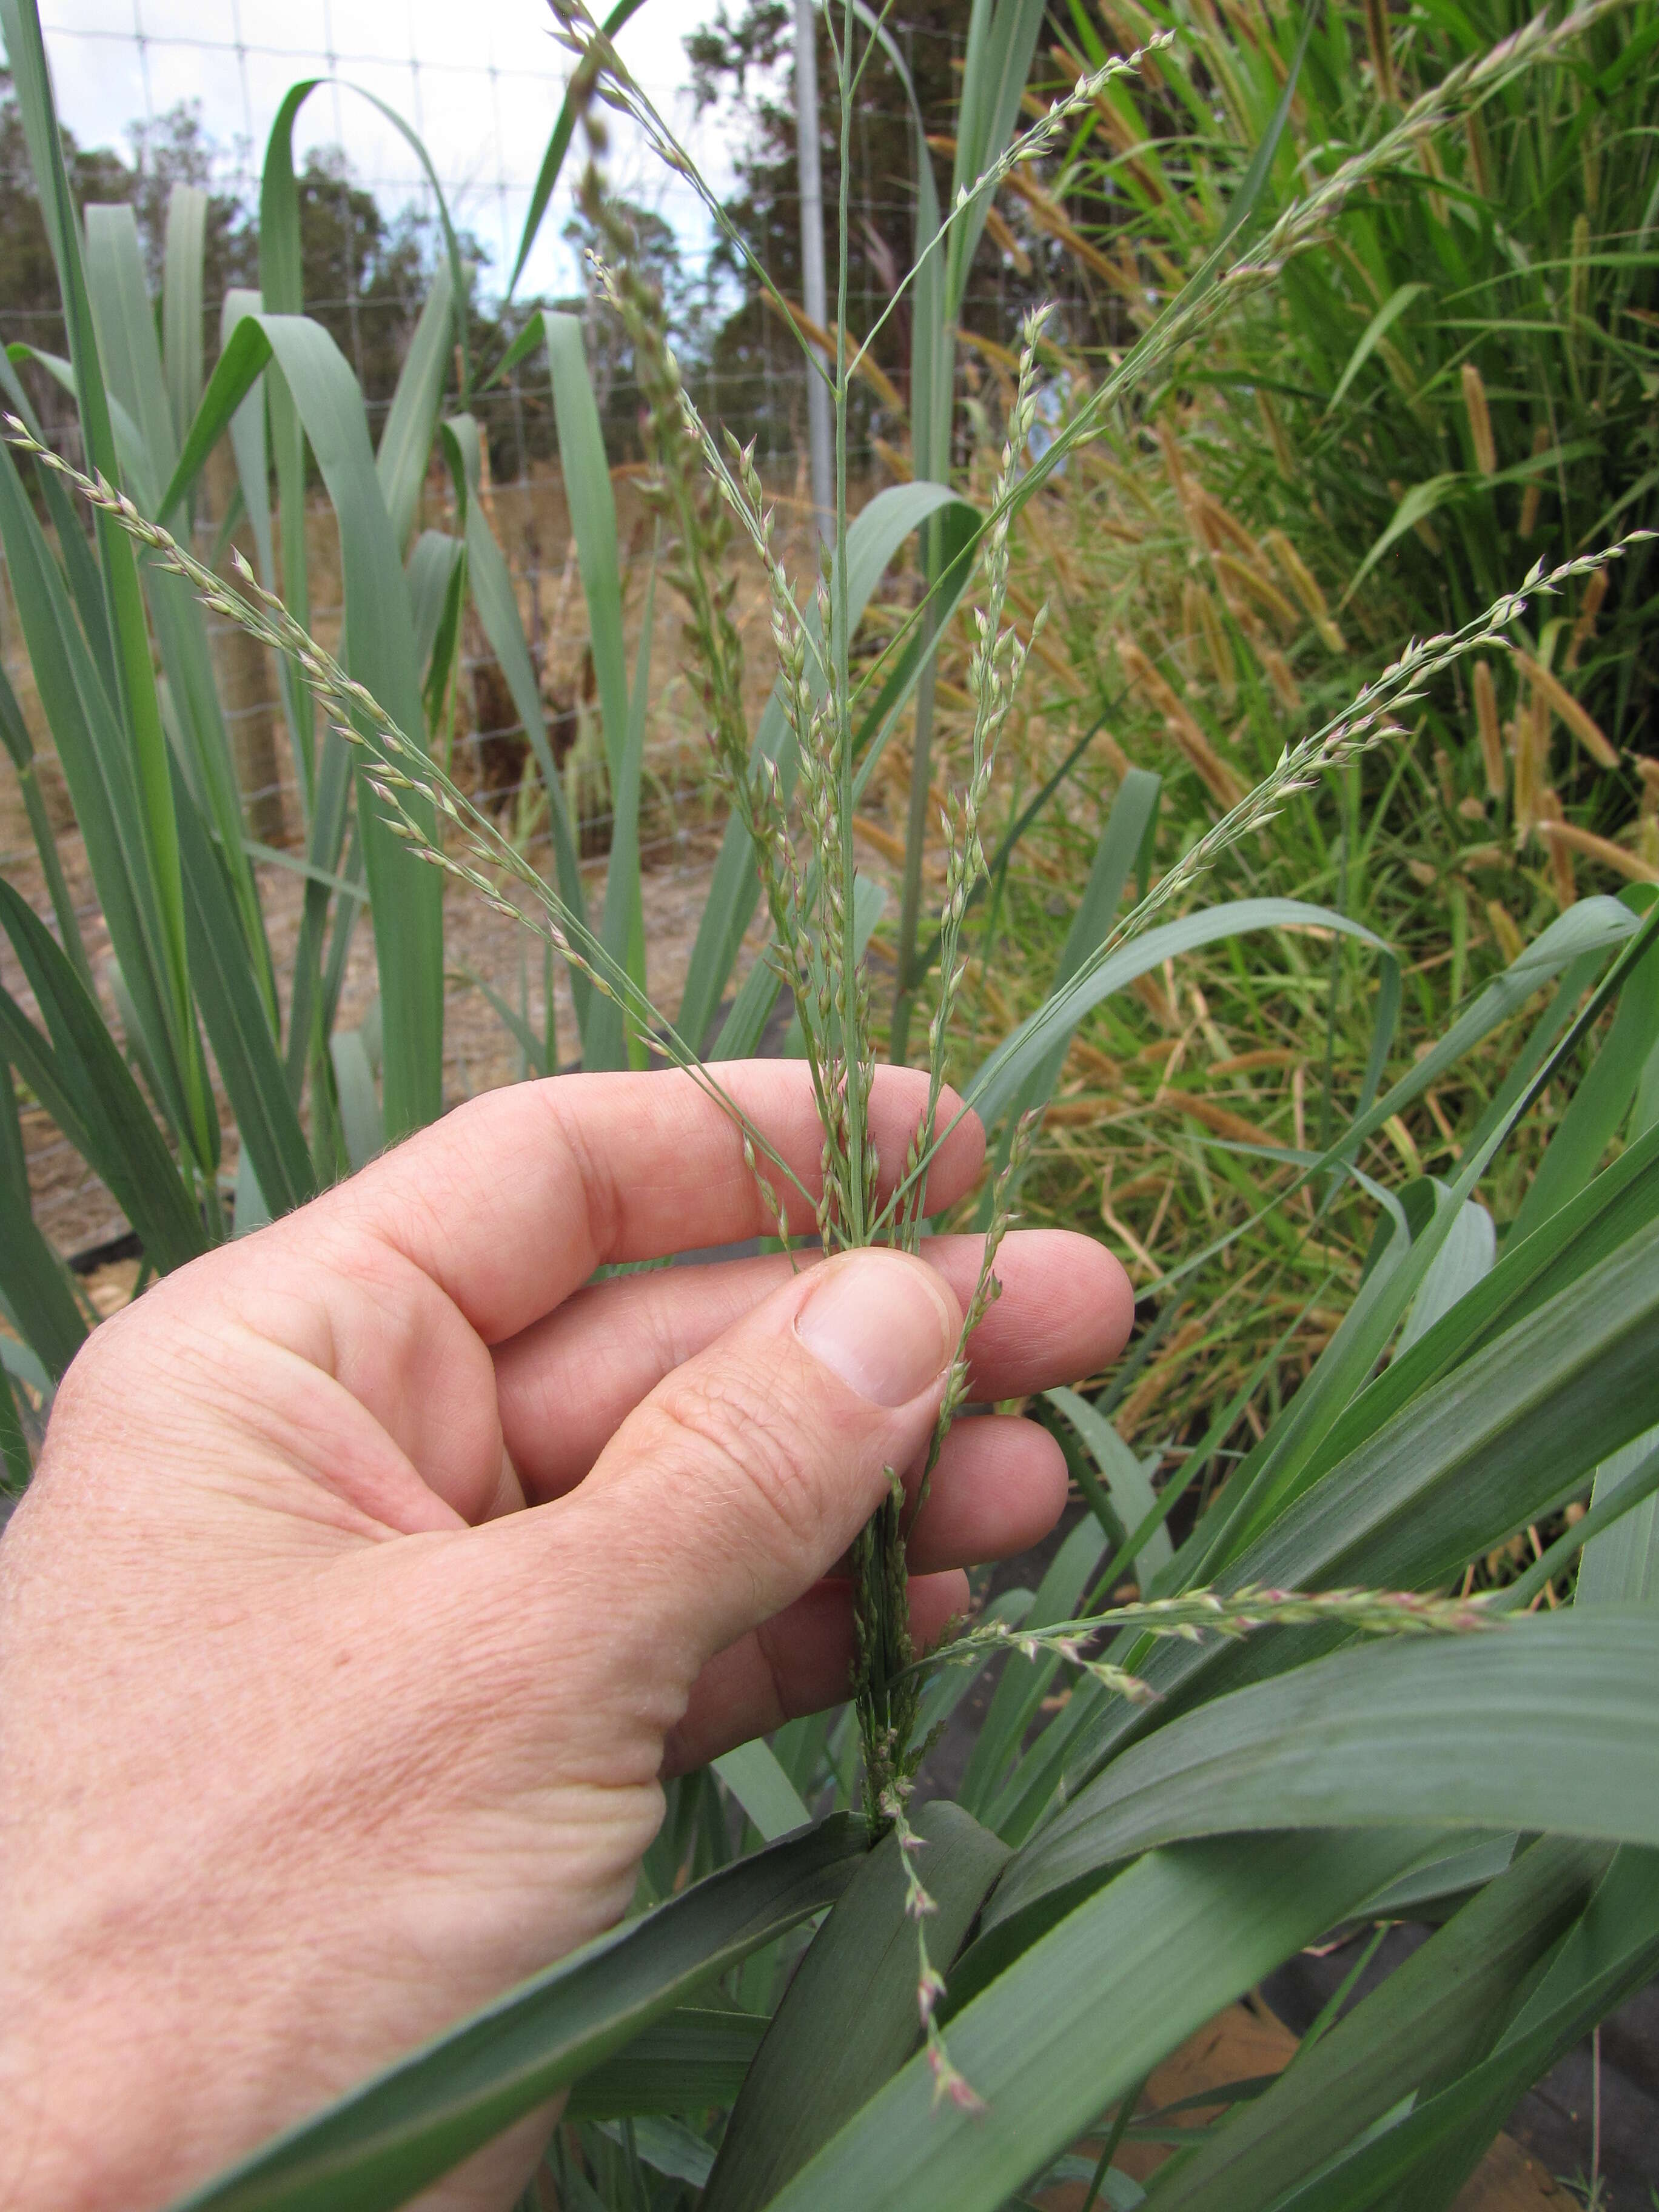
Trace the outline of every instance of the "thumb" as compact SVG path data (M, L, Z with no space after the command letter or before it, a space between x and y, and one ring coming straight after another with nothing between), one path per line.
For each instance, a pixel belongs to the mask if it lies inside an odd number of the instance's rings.
M603 1548L615 1564L618 1608L694 1674L708 1659L794 1601L832 1567L883 1498L890 1468L904 1468L926 1448L963 1318L943 1279L918 1259L889 1250L865 1250L834 1257L793 1279L661 1382L619 1427L575 1498L604 1519Z

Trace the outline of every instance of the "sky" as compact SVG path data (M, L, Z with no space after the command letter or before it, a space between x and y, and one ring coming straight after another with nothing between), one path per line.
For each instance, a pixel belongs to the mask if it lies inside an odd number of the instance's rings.
M424 194L416 155L374 107L344 87L362 87L394 108L425 142L459 227L471 230L494 257L485 289L499 288L514 261L530 192L562 97L569 57L555 41L544 0L41 0L41 15L61 115L79 142L131 154L125 127L185 99L199 100L204 125L252 196L271 121L286 88L300 76L335 76L340 84L319 86L300 113L295 149L338 143L389 210ZM729 182L728 124L692 121L684 35L711 16L716 0L648 0L617 41L629 68L719 191ZM616 187L664 214L694 252L708 242L708 223L689 185L665 172L619 118L612 115L611 174ZM574 262L560 234L570 204L568 183L548 213L519 289L530 294L575 289Z

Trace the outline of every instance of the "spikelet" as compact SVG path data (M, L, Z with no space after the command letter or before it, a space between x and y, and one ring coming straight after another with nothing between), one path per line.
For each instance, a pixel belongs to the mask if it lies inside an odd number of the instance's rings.
M1497 473L1497 454L1485 386L1478 368L1472 362L1465 362L1460 374L1473 447L1479 472L1488 479Z
M1506 792L1507 778L1495 687L1489 663L1482 658L1475 661L1473 672L1473 688L1478 731L1487 791L1492 799L1501 799Z

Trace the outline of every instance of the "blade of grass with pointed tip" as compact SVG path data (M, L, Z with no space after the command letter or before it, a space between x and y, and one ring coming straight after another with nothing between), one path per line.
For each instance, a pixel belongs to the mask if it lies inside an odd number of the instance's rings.
M276 579L269 480L269 458L264 392L256 380L244 398L230 410L229 434L246 517L254 538L259 576L265 587L275 590ZM248 288L233 288L226 292L222 311L218 360L222 362L244 319L262 311L261 295ZM195 411L179 432L180 470L184 468L197 417ZM254 334L261 348L266 343L255 322ZM203 392L197 401L198 410L206 396Z
M517 287L554 191L578 122L592 95L592 79L579 67L568 86L531 194L520 240L504 296L510 299ZM604 38L613 39L638 10L645 0L621 0L599 26Z
M601 943L615 964L632 974L642 989L646 980L640 841L640 811L654 616L656 564L654 550L641 615L641 627L621 755L621 772L611 786L611 833L602 915ZM641 1070L649 1063L643 1042L630 1025L624 1029L620 1007L612 1000L597 994L590 1016L589 1030L601 1055L592 1062L595 1068L627 1064ZM608 1032L614 1015L618 1035L613 1039Z
M375 1089L374 1071L361 1029L334 1033L329 1039L329 1050L335 1079L338 1109L350 1170L356 1173L380 1153L386 1141L384 1118Z
M410 550L404 571L410 592L417 663L421 670L430 721L433 700L434 653L446 624L446 614L465 557L464 542L437 530L423 531Z
M1155 827L1162 779L1148 771L1131 769L1115 794L1054 976L1051 994L1062 989L1096 952L1110 930L1138 857ZM1006 1117L1009 1125L1000 1151L1004 1158L1020 1115L1048 1102L1062 1071L1073 1033L1069 1030L1054 1040L1042 1060L1028 1074Z
M1621 986L1617 1013L1607 1036L1598 1044L1553 1134L1508 1233L1512 1240L1522 1239L1588 1183L1634 1098L1643 1070L1659 1036L1659 946L1647 952Z
M258 234L260 301L264 313L298 315L304 311L304 289L298 185L294 173L293 131L300 109L319 79L301 79L285 93L272 123L261 172ZM281 592L288 612L307 630L311 627L309 578L306 536L307 473L304 429L280 368L274 367L265 379L272 452L276 473L282 565ZM313 702L289 656L284 655L281 672L290 726L300 756L303 802L308 824L315 811L318 774ZM201 406L205 413L227 369L222 355ZM239 328L232 344L253 345ZM218 434L216 430L201 449L201 460ZM337 851L322 863L332 867Z
M601 2063L688 1996L839 1896L868 1852L865 1824L843 1814L733 1864L563 1960L180 2203L176 2212L314 2212L349 2202L356 2212L386 2212L569 2082Z

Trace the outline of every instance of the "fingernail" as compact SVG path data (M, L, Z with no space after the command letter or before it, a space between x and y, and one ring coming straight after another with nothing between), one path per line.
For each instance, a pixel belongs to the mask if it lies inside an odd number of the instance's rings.
M810 1353L868 1401L890 1408L906 1404L942 1376L953 1349L954 1326L942 1289L933 1285L924 1267L897 1255L870 1251L847 1255L829 1262L795 1322L796 1334Z

